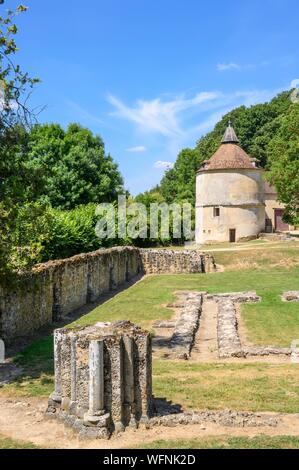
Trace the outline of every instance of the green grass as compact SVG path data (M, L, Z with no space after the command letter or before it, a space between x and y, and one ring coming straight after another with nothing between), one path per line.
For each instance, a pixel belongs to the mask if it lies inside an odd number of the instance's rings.
M299 242L294 242L296 243L270 245L266 244L261 246L256 246L256 249L251 249L228 251L211 251L215 258L217 264L224 266L226 270L230 270L237 271L249 269L258 270L265 270L274 271L281 268L290 268L299 266Z
M292 340L299 338L299 303L287 303L281 301L280 296L284 291L299 289L299 267L281 268L273 270L257 270L231 271L220 273L185 275L168 275L148 277L76 321L73 325L83 326L92 324L98 321L112 321L125 319L149 329L152 321L159 319L170 319L173 314L171 309L166 308L166 304L175 300L174 291L181 290L188 290L207 291L211 293L230 292L254 290L262 297L262 303L242 306L242 312L248 332L249 340L254 343L263 345L290 346Z
M4 449L8 450L9 449L37 449L37 448L34 444L27 442L23 441L19 441L13 440L4 436L0 434L0 449L4 450Z
M201 245L200 248L202 251L214 249L224 249L228 248L233 249L250 247L255 246L271 244L273 247L273 243L260 239L256 239L245 242L241 242L233 243L228 242L205 244Z
M141 449L299 449L299 437L289 436L272 436L260 435L252 438L244 437L231 437L227 436L211 437L208 436L203 438L172 440L157 440L138 447Z
M166 398L177 404L183 405L183 409L211 410L232 409L242 411L267 411L291 413L297 413L299 408L299 364L280 365L263 363L244 363L240 364L224 363L198 363L160 360L154 362L153 377L153 386L155 397Z
M240 364L224 363L199 363L162 360L155 360L153 366L153 393L158 398L165 398L179 404L185 409L209 409L218 410L227 408L248 411L267 411L293 413L299 412L299 365L293 364L281 365L262 363L244 363ZM42 363L40 363L41 370L39 374L34 374L31 378L29 373L13 384L4 387L4 393L9 395L34 396L47 397L53 391L54 385L53 375L45 375L42 371Z
M54 363L53 338L52 335L36 341L26 348L14 359L17 364L23 367L24 372L16 381L11 384L7 385L3 388L6 394L16 394L20 396L35 396L48 397L53 390L54 386Z
M242 247L250 247L256 245L262 245L266 244L270 247L276 244L281 244L281 242L274 242L261 239L253 239L255 240L250 240L246 242L241 242L233 243L227 242L211 243L201 244L203 245L190 244L186 246L184 245L175 245L156 247L156 249L167 250L173 250L177 251L182 250L196 250L203 251L213 249L223 249L230 248L232 249Z

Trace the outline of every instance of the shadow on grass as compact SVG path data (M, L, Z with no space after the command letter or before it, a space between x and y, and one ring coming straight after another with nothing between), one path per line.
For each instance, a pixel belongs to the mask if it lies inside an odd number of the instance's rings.
M179 404L175 404L171 401L164 397L165 398L157 398L153 396L154 411L158 416L162 416L176 414L182 413L184 411L182 407L183 406Z

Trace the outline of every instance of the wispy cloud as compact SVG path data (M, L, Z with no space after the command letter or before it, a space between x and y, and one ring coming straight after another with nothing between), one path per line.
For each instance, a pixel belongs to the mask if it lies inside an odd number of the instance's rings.
M72 100L66 100L66 104L75 112L76 116L85 121L90 122L97 124L104 124L104 121L99 118L99 117L91 113Z
M139 128L147 132L155 132L169 137L178 136L183 133L179 120L181 113L204 103L214 100L218 97L218 93L214 92L201 92L188 99L183 95L167 101L160 98L156 98L148 101L144 100L138 100L135 106L131 107L125 104L119 99L113 95L108 95L108 102L116 109L110 114L132 122L138 125Z
M174 163L166 161L156 161L154 165L155 168L159 169L168 170L173 168L174 164Z
M217 66L217 70L220 71L225 71L234 69L235 70L240 70L242 68L239 64L232 62L229 63L218 63Z
M160 161L155 164L155 168L164 168L171 162L167 159L173 160L180 150L186 146L193 145L204 133L209 132L222 117L232 109L242 105L250 106L260 102L264 102L270 99L281 90L241 90L229 93L222 93L215 91L198 93L187 99L185 94L171 100L160 97L147 101L143 100L137 100L135 105L130 107L113 95L109 95L108 99L115 109L109 114L135 124L138 134L142 133L143 139L145 132L153 134L155 139L163 149L166 162Z
M231 70L240 70L238 71L245 70L252 70L263 67L266 67L270 65L270 62L267 60L265 60L259 63L250 63L240 64L235 62L219 63L217 65L217 69L219 72L223 72Z
M139 146L131 147L126 149L126 152L135 153L142 153L147 151L147 148L145 146L141 145Z

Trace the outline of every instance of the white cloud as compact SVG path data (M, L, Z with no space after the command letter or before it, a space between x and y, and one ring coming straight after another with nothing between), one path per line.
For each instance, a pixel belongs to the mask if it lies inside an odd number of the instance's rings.
M147 151L147 148L145 146L141 145L139 146L131 147L126 149L127 152L134 153L142 153Z
M250 70L262 67L266 67L271 63L268 61L262 61L261 63L255 64L250 63L244 64L239 64L234 62L224 63L218 63L217 66L217 70L221 72L222 72L230 70Z
M299 79L296 79L292 80L290 87L291 89L296 88L298 88L299 86Z
M220 71L225 71L235 69L233 70L238 70L242 68L239 64L232 62L229 63L221 63L217 64L217 70Z
M174 167L174 163L166 161L157 161L156 163L155 161L154 167L158 169L162 169L167 170L172 169Z
M108 99L115 109L111 114L135 124L138 131L143 133L141 138L145 138L144 131L153 134L155 143L159 142L159 136L164 137L160 143L166 162L157 162L155 168L167 168L171 160L175 159L178 153L182 148L192 146L204 133L209 132L222 117L231 110L241 105L250 106L257 103L267 101L281 90L254 90L239 90L229 93L222 93L215 91L198 93L187 100L185 93L171 100L164 97L158 97L150 101L137 100L135 106L130 107L111 94ZM153 147L152 136L149 141Z
M127 106L119 99L112 95L108 95L108 101L114 106L115 111L110 114L137 124L140 129L147 132L153 132L172 137L181 135L183 131L180 126L179 120L179 116L182 112L216 99L220 95L215 92L202 92L187 100L183 95L168 101L162 101L160 97L148 101L142 100L138 100L135 106L131 107Z

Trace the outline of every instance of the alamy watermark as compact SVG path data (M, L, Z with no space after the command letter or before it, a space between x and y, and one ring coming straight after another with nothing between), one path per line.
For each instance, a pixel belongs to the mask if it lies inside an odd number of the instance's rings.
M189 203L175 203L171 204L163 203L151 203L148 207L142 203L128 203L127 198L122 195L118 197L118 205L116 206L112 203L103 203L97 206L96 210L96 214L99 218L95 229L97 237L101 239L127 239L125 238L135 239L139 238L146 239L171 239L180 239L184 238L187 241L193 240L195 233L192 229L192 205Z

